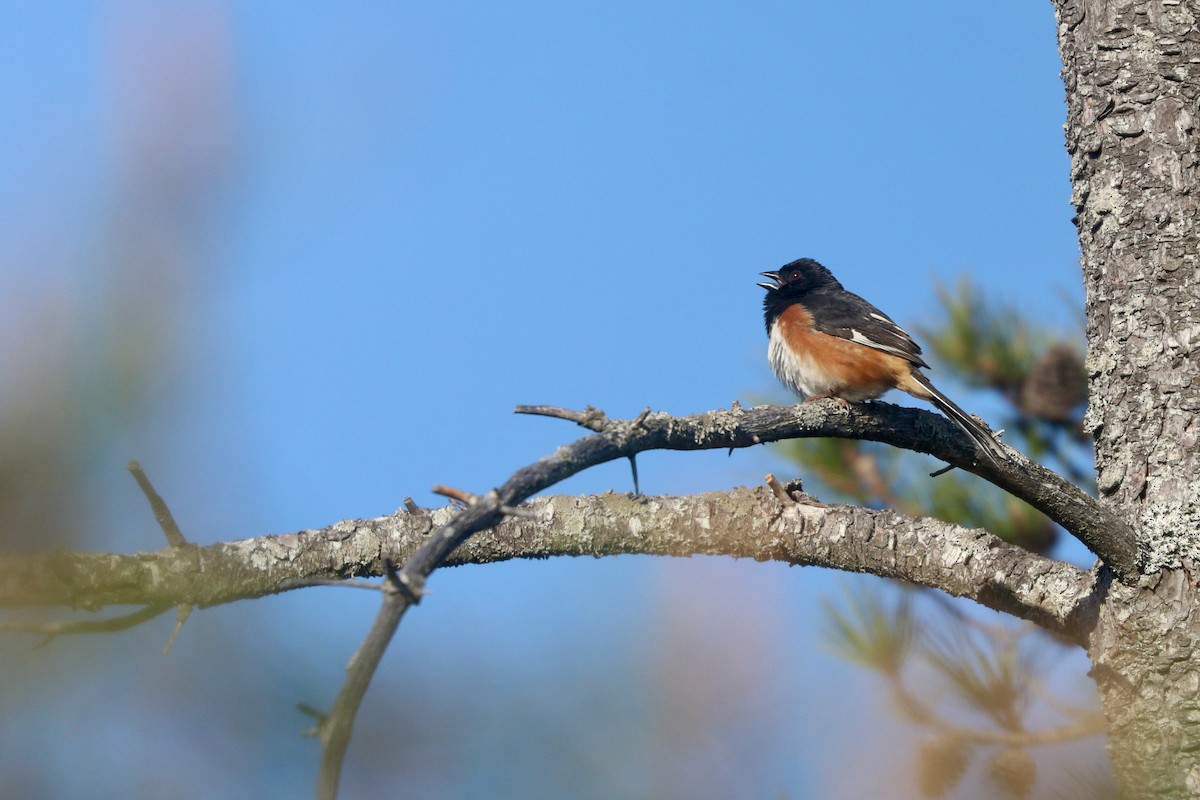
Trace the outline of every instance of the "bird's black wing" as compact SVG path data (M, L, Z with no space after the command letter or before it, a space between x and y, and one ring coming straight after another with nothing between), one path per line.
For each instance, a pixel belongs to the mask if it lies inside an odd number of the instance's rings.
M823 288L808 293L803 302L813 318L813 324L816 330L878 349L901 357L920 367L928 367L922 356L922 350L912 337L884 313L862 298L843 289Z

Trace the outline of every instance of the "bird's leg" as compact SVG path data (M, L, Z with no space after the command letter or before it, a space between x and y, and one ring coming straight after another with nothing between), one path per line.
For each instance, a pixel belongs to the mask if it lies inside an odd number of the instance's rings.
M830 393L821 393L805 398L804 402L812 402L824 399L834 399L843 409L848 409L849 405L848 401L844 398Z

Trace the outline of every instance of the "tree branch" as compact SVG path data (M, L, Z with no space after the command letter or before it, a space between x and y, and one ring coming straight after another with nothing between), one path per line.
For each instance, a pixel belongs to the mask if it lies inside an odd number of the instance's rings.
M1132 530L1105 506L1050 471L1014 452L1004 465L970 462L973 445L950 421L930 412L883 403L857 404L843 410L836 402L815 402L793 407L769 406L723 410L678 419L663 413L643 414L631 422L608 420L600 411L571 412L541 407L520 407L519 411L565 416L597 432L516 473L514 494L502 504L509 506L588 466L653 449L681 450L741 447L792 438L827 436L870 439L929 454L981 476L1042 511L1089 547L1121 578L1136 575L1136 546ZM204 606L276 592L285 580L310 577L342 578L382 572L381 550L418 539L451 521L449 513L436 518L421 515L370 521L346 520L316 534L360 542L335 553L320 548L295 554L298 561L281 566L273 556L279 548L290 553L296 534L220 544L205 548L186 543L164 564L163 554L128 556L57 552L53 554L4 556L0 561L0 605L65 605L92 609L116 603L190 602ZM273 563L266 586L260 573L242 565ZM354 538L364 525L377 534L364 540ZM498 505L491 508L490 523L498 521L503 514ZM481 529L476 508L471 530Z
M592 408L580 414L546 407L519 407L517 411L565 417L596 431L515 472L503 485L481 496L462 494L469 504L422 541L396 574L390 570L399 543L389 538L362 556L388 565L390 591L363 648L353 661L333 712L320 726L324 751L317 796L335 798L345 747L367 684L407 608L420 601L427 576L473 535L497 525L527 498L588 467L653 449L683 450L743 447L767 441L806 436L831 436L872 439L931 454L982 476L1047 513L1100 555L1120 575L1130 575L1136 566L1133 538L1128 528L1095 501L1054 474L1014 453L1010 461L974 463L974 445L940 415L878 403L848 409L837 403L811 403L791 408L763 407L747 410L740 407L684 418L644 411L633 421L611 420ZM821 531L833 513L803 502L786 503L777 519L799 525L800 537L828 544L817 553L797 555L790 563L809 563L898 577L974 598L987 605L1030 619L1081 642L1081 620L1093 604L1081 602L1090 592L1091 584L1079 570L1005 546L988 533L968 534L928 520L913 519L907 532L916 540L899 547L898 534L906 518L890 512L842 509L851 519L839 519L830 531ZM205 563L205 548L175 543L171 553L185 556L181 572L191 576L196 594L181 601L204 606L245 575L245 565L261 563L263 558ZM369 571L354 567L353 554L338 546L336 562L328 564L340 578ZM0 596L35 584L0 565ZM250 591L261 595L310 574L275 579ZM949 548L928 548L928 525L952 540ZM157 575L143 560L122 565L155 583ZM86 608L104 604L96 591L72 594ZM620 539L637 538L626 517L621 517ZM123 587L139 593L145 604L146 583L136 581ZM851 528L862 530L864 538L843 548ZM97 572L78 582L96 589ZM886 519L886 530L876 531L875 519ZM982 575L973 571L980 563L988 568ZM1046 577L1057 591L1047 591ZM846 557L867 554L866 560Z
M449 553L472 532L494 524L525 497L587 467L650 449L702 449L735 447L796 437L829 436L872 439L927 453L981 475L1042 510L1102 554L1109 551L1116 573L1132 568L1132 534L1098 502L1017 453L1004 465L969 462L973 445L951 422L929 412L877 402L845 408L829 402L787 407L732 408L679 419L662 413L642 414L632 422L609 420L600 411L570 412L529 406L519 410L566 417L597 431L516 472L502 489L484 496L466 510L448 509L418 514L404 513L372 520L345 520L324 529L203 546L188 543L152 553L125 555L60 551L0 558L0 606L66 606L93 609L115 604L153 605L191 603L202 607L275 593L312 578L335 579L382 574L385 557L399 562L412 554L422 562L404 566L416 594L429 570L443 558L429 548ZM975 597L966 585L942 586L935 574L907 575L899 567L855 562L841 565L832 554L810 560L801 553L783 560L878 572ZM666 552L659 543L630 536L622 535L605 539L590 531L591 540L605 545L586 553ZM497 550L469 561L583 552L574 543L560 539L544 549ZM738 551L745 543L730 542L724 549L708 547L692 550L773 559L772 553ZM472 544L469 553L488 553L489 542L498 541L521 520L507 520L496 535ZM645 525L662 526L662 519L649 519ZM750 518L737 520L740 527L753 524Z
M866 572L928 586L1034 622L1075 642L1083 641L1088 625L1094 579L1090 573L1005 543L990 534L934 520L854 507L783 503L766 487L684 496L633 498L625 494L544 497L520 507L529 514L507 518L494 528L469 539L452 554L446 565L481 564L518 558L636 554L683 556L709 554ZM414 515L402 512L378 519L342 521L325 529L197 547L185 554L174 548L125 556L58 552L0 560L0 605L80 605L72 596L83 584L106 604L156 603L162 607L187 602L210 605L256 597L345 575L349 561L358 574L383 574L387 552L400 561L415 551L432 527L458 513L448 507ZM220 592L205 587L205 575L220 582ZM137 588L139 576L152 583Z
M383 586L383 602L368 634L346 667L347 677L331 711L320 719L317 729L322 747L322 758L318 776L317 800L336 799L342 764L350 741L354 719L376 670L406 610L416 600L409 596L390 560L385 562L387 579Z

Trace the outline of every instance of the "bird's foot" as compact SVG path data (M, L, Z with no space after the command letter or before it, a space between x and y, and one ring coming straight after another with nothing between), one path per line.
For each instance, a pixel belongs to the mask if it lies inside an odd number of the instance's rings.
M844 409L848 409L849 405L848 401L845 398L828 393L822 393L807 397L804 402L812 402L825 399L833 399Z

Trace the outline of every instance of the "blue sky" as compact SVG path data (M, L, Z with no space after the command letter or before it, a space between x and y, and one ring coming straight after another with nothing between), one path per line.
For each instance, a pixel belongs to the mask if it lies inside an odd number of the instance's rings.
M1070 329L1081 298L1061 128L1064 108L1050 4L720 3L200 3L182 11L129 1L102 8L50 3L8 10L0 38L0 310L58 299L69 309L112 292L166 333L146 415L109 432L93 463L90 547L121 550L158 548L157 532L123 466L140 457L193 540L209 541L317 526L395 511L407 494L429 505L434 482L481 492L578 432L568 424L511 415L516 403L591 404L623 417L649 406L682 415L780 393L766 368L757 273L801 256L815 256L904 325L936 309L932 285L964 274L1053 328ZM871 714L871 682L812 652L829 575L721 562L624 560L478 568L433 577L435 596L406 622L396 646L444 666L469 657L508 694L528 679L529 658L559 676L603 656L617 674L657 659L656 638L704 600L708 581L728 581L743 598L717 614L733 631L770 607L780 658L769 671L807 716L827 719L834 744L855 713ZM169 683L225 627L309 670L313 703L327 702L373 610L373 599L322 591L197 615L168 659L156 656L165 627L125 634L106 659ZM644 491L693 492L756 482L779 463L761 449L732 454L651 454L638 461ZM306 792L316 749L294 741L293 697L281 689L256 745L273 754L272 767L238 769ZM832 795L819 765L833 746L797 725L770 773L795 797ZM627 468L613 464L570 480L562 492L629 490ZM422 672L394 653L377 693L419 691ZM80 763L103 759L85 734L50 751ZM58 686L65 722L71 702L113 693L101 678L91 688ZM137 768L112 755L104 786L124 792ZM170 753L187 728L184 712L155 745ZM803 689L818 682L848 699L832 708ZM61 641L35 658L68 660L84 645ZM554 792L517 774L511 797ZM483 796L468 783L437 789L435 796ZM250 777L229 796L261 796ZM465 719L487 718L487 711L466 705ZM44 718L45 739L62 741Z

